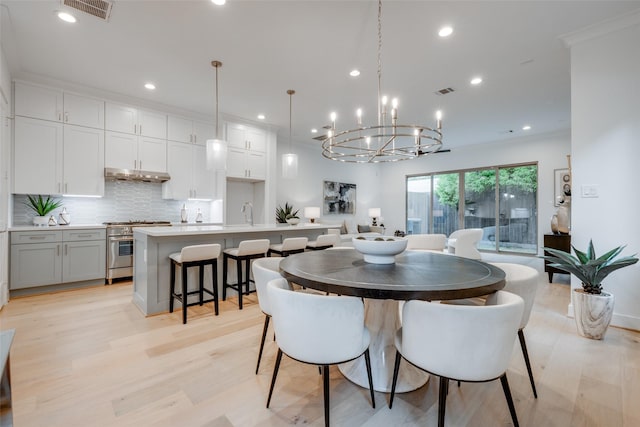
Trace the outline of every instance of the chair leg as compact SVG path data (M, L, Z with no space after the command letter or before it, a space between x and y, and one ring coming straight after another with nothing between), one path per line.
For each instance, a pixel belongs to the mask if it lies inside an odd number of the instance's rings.
M181 266L182 274L182 309L183 311L182 316L183 320L183 324L187 324L187 305L188 301L187 288L187 267L184 265Z
M264 346L264 344L269 323L270 319L271 316L265 314L265 319L264 323L263 330L260 347L258 357L256 369L256 376L258 373L259 367Z
M242 293L243 295L242 286L242 265L241 267L242 262L240 259L236 259L237 281L237 289L239 305L239 309L242 310L243 307L242 302Z
M514 426L515 427L519 427L519 425L515 408L510 390L507 378L506 373L500 377L500 379L510 412Z
M366 366L367 370L368 379L370 390L371 400L372 404L372 408L375 408L375 402L373 384L372 379L371 366L369 349L367 347L367 349L364 353Z
M245 263L245 270L246 290L246 295L250 295L250 274L251 260L246 258Z
M275 384L277 375L282 357L283 353L279 348L278 350L277 357L275 363L273 374L267 401L266 408L269 408L270 402Z
M526 343L523 331L521 328L518 332L518 335L521 347L525 362L529 377L533 393L535 398L537 399L537 391L535 385L531 367L530 360L528 354Z
M392 408L396 385L398 376L401 357L400 351L396 351L395 361L394 366L394 370L392 384L391 392L390 397L389 406L390 410Z
M219 313L218 279L217 274L218 270L217 265L217 259L215 259L212 264L212 289L214 301L214 310L216 317Z
M324 409L325 423L325 427L329 427L330 423L330 417L329 404L330 400L329 391L329 365L323 365L323 378L324 400Z
M439 392L438 415L438 427L444 427L444 423L446 406L446 400L448 391L448 387L449 379L445 377L440 377Z
M171 261L170 259L170 309L170 313L172 313L174 308L174 303L175 281L175 264L172 259Z
M204 295L204 266L205 265L201 264L198 266L199 276L199 305L201 306L203 305Z
M226 291L228 284L228 256L225 254L223 254L223 281L222 296L222 300L225 301L226 299Z

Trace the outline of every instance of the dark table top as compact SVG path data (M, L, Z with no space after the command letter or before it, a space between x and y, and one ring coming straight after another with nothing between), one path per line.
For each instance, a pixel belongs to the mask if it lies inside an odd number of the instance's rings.
M467 298L489 294L503 288L505 284L505 274L501 269L480 261L449 255L418 251L406 251L396 257L396 264L371 264L364 261L362 255L354 249L344 249L307 252L289 256L280 263L280 271L286 279L303 286L328 292L367 298L407 300L411 299L436 300Z

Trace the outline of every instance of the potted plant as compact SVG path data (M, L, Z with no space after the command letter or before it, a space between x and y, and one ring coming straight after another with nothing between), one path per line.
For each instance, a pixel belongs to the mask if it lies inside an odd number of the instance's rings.
M290 204L286 203L283 209L280 205L276 209L276 219L278 223L289 223L292 225L298 224L299 220L298 214L299 210L294 211L293 205L288 205Z
M32 210L36 213L36 215L33 220L33 225L43 226L48 224L48 216L52 211L56 209L62 205L62 201L58 200L52 199L48 195L45 200L42 195L32 196L27 194L28 202L23 203Z
M633 265L639 261L635 255L617 258L625 246L616 247L597 258L592 241L590 240L586 253L578 250L572 246L575 256L560 250L544 247L544 251L550 254L542 257L550 262L549 266L565 271L576 276L582 282L582 289L573 289L572 299L578 332L583 336L594 339L602 339L610 323L613 312L614 296L602 290L602 282L610 273L621 268Z

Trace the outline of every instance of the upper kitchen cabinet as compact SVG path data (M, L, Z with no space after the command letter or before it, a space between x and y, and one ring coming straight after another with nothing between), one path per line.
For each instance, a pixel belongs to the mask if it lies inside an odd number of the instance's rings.
M167 172L167 140L116 132L107 131L105 137L105 167L109 168L141 170L157 172Z
M254 181L261 181L266 179L266 173L267 169L266 160L267 135L264 130L240 124L230 123L226 123L226 132L228 145L227 158L227 178Z
M54 194L100 196L104 195L104 131L100 130L17 116L15 121L14 150L14 169L13 192L19 194Z
M104 120L105 110L104 101L100 99L64 92L58 89L20 82L15 82L15 115L76 125L100 129L104 129Z
M107 102L105 109L105 129L109 131L121 132L126 133L162 139L167 139L167 114L143 110L129 106Z
M168 115L168 140L186 143L194 143L200 145L205 145L207 139L215 138L215 126L212 124L204 122L196 121L190 119Z
M216 175L215 171L206 169L206 156L205 147L199 144L168 141L168 172L171 177L169 181L163 183L163 198L167 199L184 200L190 199L213 200L217 197Z

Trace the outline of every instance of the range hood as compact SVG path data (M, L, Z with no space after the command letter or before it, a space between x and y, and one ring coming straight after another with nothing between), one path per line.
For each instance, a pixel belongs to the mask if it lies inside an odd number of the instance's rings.
M110 181L133 181L150 182L161 183L169 180L170 178L169 174L164 172L159 172L135 170L111 168L105 168L104 172L105 180Z

